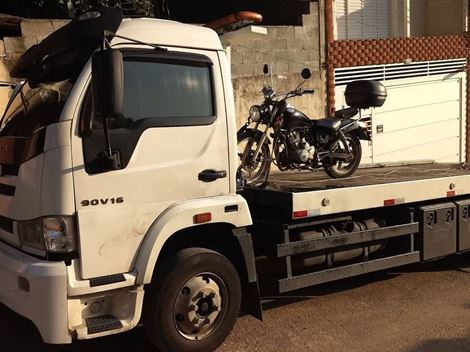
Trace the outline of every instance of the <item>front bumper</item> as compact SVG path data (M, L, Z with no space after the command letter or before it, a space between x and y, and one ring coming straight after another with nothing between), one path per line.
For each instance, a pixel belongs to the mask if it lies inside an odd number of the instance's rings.
M19 314L32 321L39 331L45 343L56 344L62 344L71 343L72 337L68 329L67 290L67 277L65 264L61 262L47 262L36 259L0 242L0 302Z

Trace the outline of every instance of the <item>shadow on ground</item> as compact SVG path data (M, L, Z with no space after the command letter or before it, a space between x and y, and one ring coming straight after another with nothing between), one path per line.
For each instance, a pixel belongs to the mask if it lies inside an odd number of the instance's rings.
M428 340L420 344L415 347L408 350L406 352L460 352L465 352L470 351L470 336L464 338L448 339L434 339Z
M155 352L141 327L129 332L121 334L89 341L78 341L71 345L57 346L44 345L37 330L32 323L13 312L4 306L0 305L0 328L1 350L8 351L49 352L105 352L111 350L137 350L141 352ZM449 271L456 270L470 273L470 253L424 264L416 264L405 267L361 276L298 291L290 294L271 298L263 303L263 309L268 310L284 306L288 304L351 289L372 283L389 280L404 273ZM465 352L470 351L470 336L465 338L428 340L405 352ZM470 303L463 305L462 309L470 309Z

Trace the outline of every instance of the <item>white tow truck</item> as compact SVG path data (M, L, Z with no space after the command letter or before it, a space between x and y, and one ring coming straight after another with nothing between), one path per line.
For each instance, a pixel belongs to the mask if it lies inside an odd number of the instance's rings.
M273 175L264 188L237 188L238 161L235 114L229 66L217 34L210 29L155 19L122 19L120 12L109 8L83 15L28 50L12 70L12 76L23 79L15 88L0 125L0 302L34 323L46 344L62 344L125 332L142 322L151 342L161 351L208 351L216 349L230 332L241 309L261 319L261 296L275 295L326 282L421 261L431 260L470 249L470 171L461 165L432 164L360 170L354 178L333 181L318 173Z

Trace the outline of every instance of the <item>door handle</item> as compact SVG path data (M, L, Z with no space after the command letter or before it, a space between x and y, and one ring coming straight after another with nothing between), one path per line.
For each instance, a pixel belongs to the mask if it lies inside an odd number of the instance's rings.
M206 169L208 170L204 170L198 174L198 180L204 182L212 182L216 180L221 178L225 178L227 176L227 172L224 170L219 171L211 169Z

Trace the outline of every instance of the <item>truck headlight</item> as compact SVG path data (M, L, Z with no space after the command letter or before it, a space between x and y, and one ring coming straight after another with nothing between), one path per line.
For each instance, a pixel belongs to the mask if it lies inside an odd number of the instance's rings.
M45 255L46 249L44 239L42 233L42 222L40 218L35 220L27 221L22 221L18 222L18 233L21 245L26 252L33 252L33 254L41 254ZM41 251L38 253L34 251Z
M24 251L39 255L49 253L69 253L75 251L77 248L73 217L61 216L63 217L45 217L29 221L22 221L18 222L18 232L22 248Z

